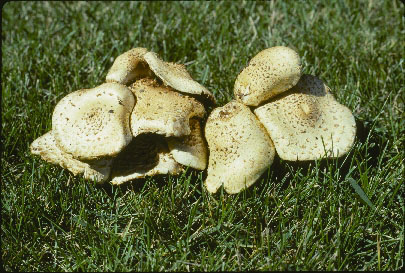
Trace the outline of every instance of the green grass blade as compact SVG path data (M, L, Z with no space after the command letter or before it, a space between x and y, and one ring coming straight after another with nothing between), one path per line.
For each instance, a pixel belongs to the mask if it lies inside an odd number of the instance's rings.
M369 206L374 210L375 210L375 207L369 199L366 194L363 190L353 178L347 178L350 184L354 189L361 199L362 200Z

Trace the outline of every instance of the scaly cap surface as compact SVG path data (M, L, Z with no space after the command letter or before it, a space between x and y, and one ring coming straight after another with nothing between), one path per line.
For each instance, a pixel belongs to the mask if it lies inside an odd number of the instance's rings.
M205 135L209 149L208 175L206 179L205 184L209 192L215 193L222 184L227 193L237 193L253 184L267 169L272 163L274 158L275 152L274 146L267 132L247 106L235 101L231 101L223 107L215 108L208 118L205 128Z
M91 160L103 157L116 155L131 141L132 137L129 125L129 117L135 103L135 99L132 93L126 86L116 83L105 83L92 89L85 89L76 91L69 94L59 101L54 110L52 118L52 130L58 147L65 152L71 154L74 158L84 160Z
M343 155L348 152L354 142L356 131L356 126L354 117L349 109L336 101L326 85L321 80L314 76L308 75L303 75L297 85L287 92L280 98L276 98L272 101L255 109L254 112L259 119L261 123L265 126L273 141L278 154L282 159L293 161L312 160L319 159L323 157L338 157Z
M236 79L234 86L234 94L236 99L246 105L252 106L256 106L276 95L289 89L297 83L301 75L301 63L298 54L293 50L287 47L281 46L276 46L264 50L260 52L250 60L249 65L242 70Z
M168 87L159 84L155 81L151 79L141 79L129 87L137 98L137 102L132 112L130 121L133 137L143 133L154 133L169 136L180 136L189 135L191 132L189 121L191 117L197 117L202 118L205 114L204 106L199 102L193 98L179 93Z

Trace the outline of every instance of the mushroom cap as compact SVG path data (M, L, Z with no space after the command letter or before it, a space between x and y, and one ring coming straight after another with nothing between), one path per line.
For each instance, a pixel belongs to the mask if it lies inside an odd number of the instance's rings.
M298 83L289 91L268 103L255 109L254 112L269 133L273 141L278 154L282 159L291 161L312 160L318 159L324 156L329 157L338 157L343 155L348 152L354 142L356 131L356 126L354 117L348 108L338 103L330 92L330 89L319 78L309 75L303 75Z
M96 182L101 183L105 182L108 178L110 174L112 159L103 159L87 163L78 160L74 158L70 154L66 153L57 147L52 131L49 132L34 140L30 146L30 149L32 154L41 156L42 159L52 164L57 164L63 168L67 169L75 175L82 173L84 173L84 177L87 179L95 180Z
M160 174L169 174L176 175L182 171L181 165L176 162L171 155L167 146L167 144L163 136L152 134L141 134L133 139L133 140L114 160L112 171L112 178L111 183L117 185L132 180Z
M256 106L276 95L289 89L297 83L300 78L301 72L301 64L299 56L294 50L283 46L276 46L264 50L260 52L250 60L249 65L242 70L236 79L234 86L234 94L236 99L246 105L252 106Z
M129 117L135 103L135 99L132 93L126 86L116 83L105 83L92 89L84 89L73 92L61 99L55 107L52 118L52 129L54 137L59 148L70 154L75 158L83 160L90 160L97 159L108 156L115 156L131 141L132 137L129 125Z
M183 92L189 94L195 95L214 104L216 104L215 98L209 90L199 83L192 79L185 66L182 64L171 63L161 60L157 54L153 52L149 52L144 55L145 62L146 61L150 68L155 74L158 77L162 80L165 85L169 86L178 91Z
M210 154L208 165L208 175L205 182L208 192L215 193L223 183L225 191L231 194L237 193L253 184L267 169L273 162L275 151L273 143L265 129L248 107L236 101L232 101L222 107L215 108L211 113L207 120L205 128L205 135L208 145Z
M127 85L141 78L146 77L153 77L153 72L149 68L142 56L149 51L145 48L134 48L117 57L114 62L112 66L109 70L106 76L106 82L116 82L125 85Z
M196 119L190 119L191 132L189 135L177 138L172 137L167 139L168 146L173 157L180 164L194 168L194 169L203 170L207 167L208 154L208 150L207 145L202 134L202 130L201 128L200 121Z
M146 78L138 81L130 86L131 90L137 98L137 102L132 112L130 121L133 137L143 133L154 133L169 136L175 136L177 137L191 134L191 129L189 123L190 117L196 117L203 118L206 112L203 105L193 98L179 93L168 87L160 85L155 81L151 79Z

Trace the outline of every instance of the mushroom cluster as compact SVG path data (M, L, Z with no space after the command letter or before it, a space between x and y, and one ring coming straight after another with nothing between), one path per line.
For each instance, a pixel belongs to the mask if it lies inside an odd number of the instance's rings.
M161 174L178 174L187 166L199 170L206 169L208 158L208 149L203 134L202 124L207 115L205 107L209 104L214 105L216 101L212 93L199 83L193 80L183 64L164 62L155 52L150 52L145 48L133 48L116 58L106 77L106 82L91 89L83 89L70 93L57 103L52 116L52 130L33 141L30 147L32 153L53 164L57 164L67 169L75 175L83 173L84 177L102 183L110 179L112 184L120 184L130 180Z
M298 54L288 47L278 46L260 51L240 73L237 77L234 86L234 93L235 99L222 107L215 108L208 117L205 128L205 134L210 154L205 184L209 192L215 193L222 184L226 192L231 194L240 192L253 184L265 171L272 164L276 151L281 159L291 161L301 161L340 157L349 151L354 142L356 130L354 117L349 109L337 102L326 85L317 77L310 75L301 75L301 63Z

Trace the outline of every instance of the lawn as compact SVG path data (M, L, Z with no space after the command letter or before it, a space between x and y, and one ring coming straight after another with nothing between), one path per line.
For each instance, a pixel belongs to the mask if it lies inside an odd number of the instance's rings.
M405 32L404 5L399 1L313 1L229 2L8 2L2 8L1 189L1 266L8 271L166 271L325 270L397 270L403 268L404 245L405 71ZM301 55L304 73L318 76L327 84L338 101L353 111L357 126L356 141L350 153L338 159L321 160L296 163L282 160L277 156L268 170L251 188L232 196L222 190L211 196L203 184L207 171L187 170L178 176L162 176L133 181L122 186L98 185L30 154L29 147L32 141L50 130L52 111L59 100L72 91L94 87L103 83L108 70L117 56L134 47L145 47L157 53L166 61L185 63L192 77L213 92L220 107L233 99L233 84L238 74L253 56L263 49L278 45L290 46Z

